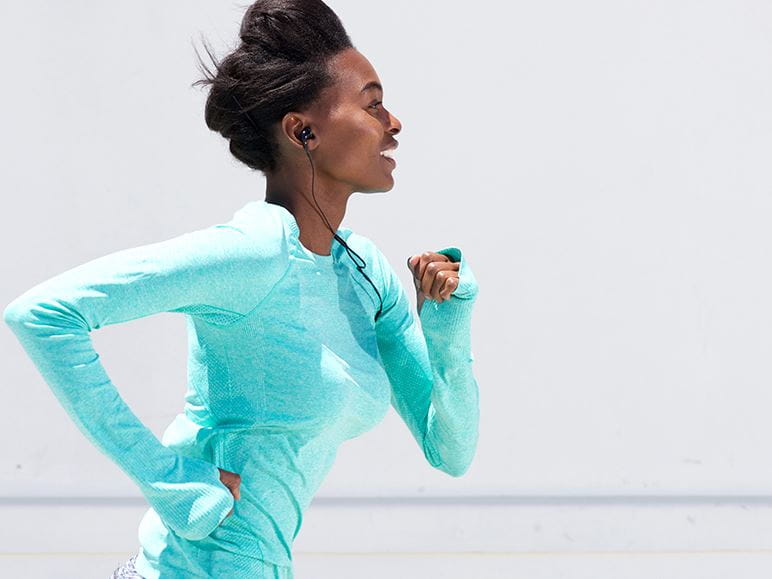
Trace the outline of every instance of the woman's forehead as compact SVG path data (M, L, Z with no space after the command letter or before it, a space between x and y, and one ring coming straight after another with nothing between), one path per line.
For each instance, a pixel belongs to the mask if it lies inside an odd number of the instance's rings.
M337 77L336 85L340 92L354 98L358 98L367 93L374 92L382 88L375 70L367 58L356 50L347 50L337 55L331 65Z

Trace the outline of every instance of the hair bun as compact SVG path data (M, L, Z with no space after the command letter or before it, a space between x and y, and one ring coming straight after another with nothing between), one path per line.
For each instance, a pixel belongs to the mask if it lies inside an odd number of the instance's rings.
M272 16L270 13L261 12L248 19L245 18L242 22L239 36L243 43L251 44L259 42L260 38L265 38L267 32L273 29L271 22Z
M323 90L336 83L328 65L333 56L354 46L338 17L323 0L257 0L250 5L242 19L238 34L241 44L219 62L208 45L204 44L216 70L211 70L199 59L204 78L195 82L192 86L209 85L211 89L206 101L205 120L208 128L219 133L228 140L232 155L251 168L265 172L275 171L283 160L274 129L286 112L302 110L318 100Z

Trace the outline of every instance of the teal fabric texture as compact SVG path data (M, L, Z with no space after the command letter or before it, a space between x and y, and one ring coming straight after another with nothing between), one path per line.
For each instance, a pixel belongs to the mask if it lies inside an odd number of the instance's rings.
M150 506L140 522L136 570L144 577L254 577L269 565L292 577L292 545L302 525L303 514L332 465L339 445L377 426L392 406L403 420L429 465L457 478L468 471L478 443L479 391L472 367L471 318L479 287L468 262L457 246L436 250L459 264L459 285L442 304L427 298L418 314L411 306L404 288L388 260L370 239L341 226L336 232L366 262L365 272L377 287L384 305L376 322L380 299L338 239L333 241L330 255L319 255L301 245L297 220L284 206L253 200L233 213L232 219L164 240L115 252L77 266L28 289L6 306L2 316L67 413L87 438L135 482ZM184 406L158 439L128 407L105 370L88 334L95 329L164 312L184 314L188 340L187 383ZM240 500L236 500L219 478L219 468L241 474Z

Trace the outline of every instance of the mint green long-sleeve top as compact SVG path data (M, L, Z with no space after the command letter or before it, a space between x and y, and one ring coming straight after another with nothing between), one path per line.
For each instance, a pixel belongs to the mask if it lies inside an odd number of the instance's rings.
M300 244L298 223L284 206L254 200L236 211L230 220L154 243L114 252L72 268L27 290L4 308L3 317L62 405L84 434L137 484L150 506L139 525L140 554L136 568L145 577L253 577L260 560L292 568L292 544L301 527L304 512L334 460L339 444L374 428L392 405L407 425L429 465L455 477L466 473L473 459L478 439L479 395L474 373L470 331L472 310L479 288L471 269L457 246L437 250L459 264L459 287L442 303L427 299L416 317L394 268L370 239L342 227L336 232L366 262L365 272L379 289L383 303L381 316L375 321L380 299L337 239L328 255L315 254ZM88 334L94 329L162 312L177 312L185 315L188 339L188 380L184 406L159 439L132 413L106 372ZM242 475L239 501L220 480L218 467Z

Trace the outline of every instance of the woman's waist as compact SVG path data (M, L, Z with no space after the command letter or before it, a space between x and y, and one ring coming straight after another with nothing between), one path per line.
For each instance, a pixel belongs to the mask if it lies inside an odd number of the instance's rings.
M209 462L221 469L238 474L241 478L242 496L256 503L287 503L280 506L304 510L334 462L339 442L301 430L271 429L263 427L246 427L201 426L193 422L183 414L179 414L164 432L163 443L168 447L182 454Z
M206 540L214 546L221 546L227 549L229 545L257 545L261 552L261 558L279 564L287 564L291 562L292 545L302 526L305 511L318 485L317 476L309 473L310 464L302 453L296 453L285 440L275 439L269 445L264 436L254 433L221 431L213 435L211 447L212 451L211 461L220 468L240 475L239 497L234 503L233 511Z
M259 503L288 500L298 504L292 506L304 511L333 461L337 450L336 446L317 438L312 438L296 432L274 432L259 430L221 430L213 433L210 440L208 460L221 469L238 474L241 478L241 487L247 499Z

